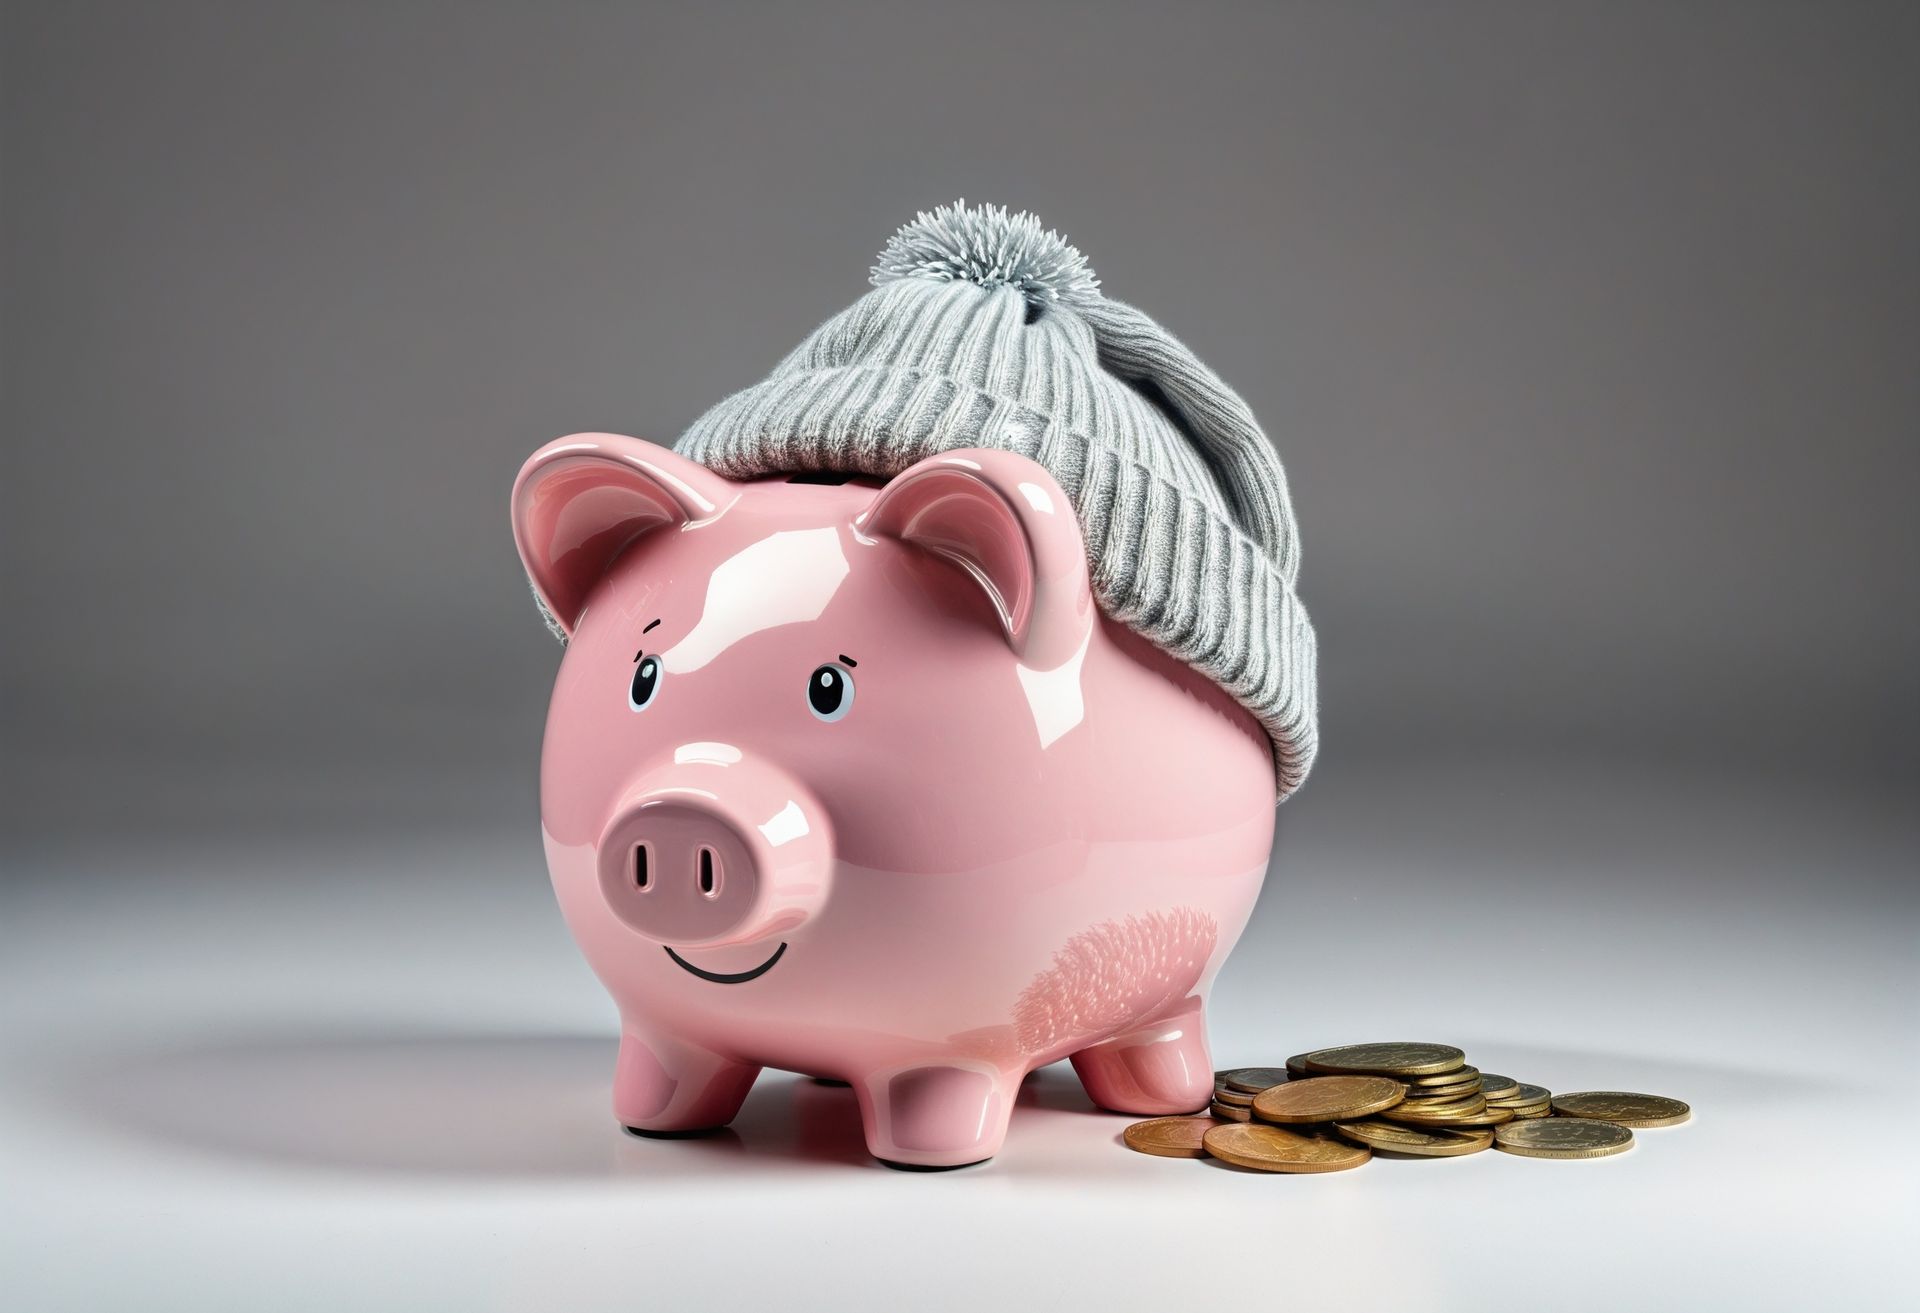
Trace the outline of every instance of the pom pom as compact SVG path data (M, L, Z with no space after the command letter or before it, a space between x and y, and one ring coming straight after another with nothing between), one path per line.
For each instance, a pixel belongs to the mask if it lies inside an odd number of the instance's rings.
M906 278L972 282L984 288L1010 286L1019 290L1031 308L1083 303L1097 296L1099 283L1080 251L1028 212L1013 213L992 204L969 208L964 200L917 215L916 220L900 227L881 252L870 276L875 287Z

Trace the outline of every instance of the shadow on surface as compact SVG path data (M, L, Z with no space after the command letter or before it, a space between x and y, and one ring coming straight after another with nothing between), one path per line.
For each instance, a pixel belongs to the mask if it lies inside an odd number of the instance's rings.
M575 1178L711 1174L729 1162L763 1172L813 1163L878 1168L867 1153L853 1090L766 1071L733 1125L710 1135L658 1142L623 1134L610 1112L610 1087L617 1043L611 1036L389 1034L321 1034L303 1038L245 1037L130 1054L111 1063L49 1064L49 1088L62 1112L191 1152L324 1170L474 1178ZM1094 1112L1065 1067L1031 1075L1018 1098L1022 1110Z
M623 1134L610 1113L610 1086L617 1043L612 1036L389 1034L324 1034L300 1038L246 1037L147 1052L77 1071L55 1089L66 1111L97 1119L140 1136L198 1152L338 1171L484 1177L595 1178L661 1170L739 1153L750 1138L754 1151L774 1160L866 1161L851 1093L765 1075L732 1130L672 1145L639 1142Z
M765 1072L732 1126L707 1136L659 1142L627 1135L615 1124L609 1105L616 1041L608 1035L389 1033L230 1038L71 1063L43 1060L41 1087L65 1116L187 1152L293 1169L471 1179L711 1179L746 1172L762 1177L832 1165L880 1171L867 1153L853 1091L778 1072ZM1131 1119L1094 1108L1064 1063L1032 1073L1023 1086L996 1176L1123 1176L1140 1161L1119 1148L1119 1130ZM1643 1088L1688 1099L1703 1123L1746 1104L1779 1073L1488 1042L1483 1048L1524 1078L1575 1077L1558 1088ZM1085 1144L1114 1144L1111 1161L1089 1161ZM1778 1097L1818 1084L1790 1076Z

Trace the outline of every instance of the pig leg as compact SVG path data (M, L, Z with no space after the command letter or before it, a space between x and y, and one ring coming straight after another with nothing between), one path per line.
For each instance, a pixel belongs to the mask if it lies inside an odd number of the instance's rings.
M1089 1097L1100 1107L1116 1112L1144 1115L1166 1115L1198 1112L1209 1106L1215 1081L1206 1037L1203 1003L1195 998L1183 1011L1072 1054L1070 1060Z
M1002 1145L1022 1073L1005 1073L989 1066L931 1065L879 1071L854 1082L869 1151L888 1166L909 1170L938 1170L970 1165L991 1158Z
M758 1067L736 1062L682 1041L643 1037L631 1029L623 1031L616 1068L613 1096L615 1115L626 1129L644 1135L672 1136L716 1129L728 1123L738 1111L759 1072Z

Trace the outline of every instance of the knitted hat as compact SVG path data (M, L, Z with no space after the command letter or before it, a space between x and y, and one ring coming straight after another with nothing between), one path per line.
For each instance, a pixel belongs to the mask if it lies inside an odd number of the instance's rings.
M1134 307L1106 298L1080 252L1029 214L961 201L901 226L872 269L873 290L815 330L761 382L723 400L696 421L675 445L682 454L730 477L820 469L891 477L932 453L969 447L1013 450L1046 467L1074 504L1088 551L1093 595L1105 612L1215 681L1251 711L1272 738L1280 797L1300 787L1316 752L1315 639L1295 592L1299 545L1282 466L1244 401L1176 339Z

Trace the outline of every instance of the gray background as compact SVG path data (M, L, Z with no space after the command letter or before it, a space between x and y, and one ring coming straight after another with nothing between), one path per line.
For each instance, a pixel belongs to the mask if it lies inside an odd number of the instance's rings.
M1112 294L1154 313L1247 395L1287 462L1305 537L1302 589L1322 635L1324 756L1285 811L1274 882L1216 995L1216 1050L1228 1062L1412 1030L1494 1047L1524 1080L1660 1084L1701 1104L1700 1122L1569 1186L1516 1187L1521 1163L1462 1160L1527 1228L1550 1216L1614 1227L1619 1263L1548 1302L1786 1303L1811 1291L1890 1300L1893 1242L1918 1210L1866 1143L1777 1175L1742 1154L1813 1095L1778 1072L1784 1054L1849 1035L1912 1088L1920 657L1915 490L1920 468L1920 11L1909 5L1024 5L176 4L7 4L0 39L4 145L4 927L15 1154L5 1254L45 1305L258 1303L259 1287L330 1302L521 1306L555 1284L617 1303L637 1243L655 1275L693 1281L735 1198L786 1199L749 1281L767 1298L822 1291L812 1219L838 1214L890 1243L840 1294L886 1296L943 1261L1041 1280L1033 1234L1079 1224L1080 1287L1119 1304L1192 1290L1112 1249L1129 1228L1199 1220L1268 1254L1287 1224L1319 1258L1359 1245L1344 1295L1368 1293L1365 1236L1398 1225L1438 1239L1405 1260L1446 1303L1553 1276L1552 1237L1492 1275L1483 1230L1437 1231L1425 1176L1377 1166L1315 1197L1192 1168L1174 1193L1050 1072L1001 1164L933 1188L865 1172L826 1094L772 1083L748 1105L741 1154L610 1141L602 1104L612 1014L568 945L542 887L533 783L545 691L559 654L536 620L506 532L505 492L521 458L547 437L602 428L666 440L854 296L893 226L957 195L1032 209L1082 247ZM1708 1187L1734 1211L1693 1264L1664 1242ZM1767 1237L1793 1231L1827 1268L1788 1270ZM86 1259L104 1217L134 1246L109 1265ZM1215 1256L1224 1286L1272 1272Z

